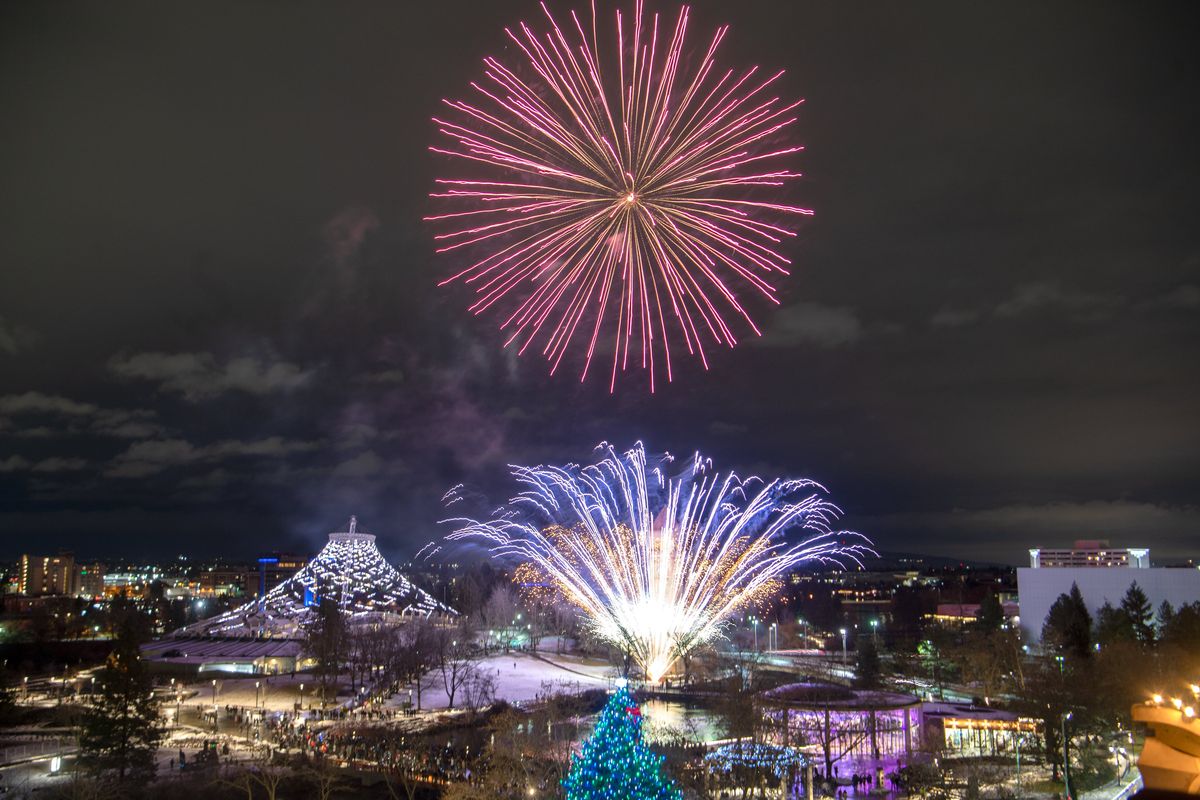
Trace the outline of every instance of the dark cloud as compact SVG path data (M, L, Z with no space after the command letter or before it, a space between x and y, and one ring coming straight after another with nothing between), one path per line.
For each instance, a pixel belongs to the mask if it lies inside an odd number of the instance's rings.
M130 439L147 438L161 434L163 430L153 409L102 408L94 404L81 402L65 397L30 391L19 395L0 396L0 434L6 433L21 438L49 438L82 434ZM31 420L38 422L52 421L52 425L30 424Z
M13 415L46 413L70 416L91 416L99 410L94 404L80 402L59 396L45 394L35 391L29 391L19 395L7 395L0 398L0 414Z
M1046 312L1063 314L1075 320L1088 321L1101 321L1107 319L1126 302L1124 298L1108 296L1074 289L1065 289L1052 282L1035 282L1017 287L1012 296L999 304L994 311L998 317L1015 317L1037 312Z
M200 463L208 463L238 458L282 458L299 453L311 452L319 446L312 442L291 441L275 436L251 441L224 440L205 445L195 445L183 439L165 439L137 442L116 457L105 470L105 476L112 478L142 478L159 473L169 468Z
M187 400L198 401L231 391L237 391L257 395L291 391L307 385L313 378L314 372L285 361L249 355L233 357L220 361L210 353L178 353L170 354L149 352L114 357L109 363L112 372L122 378L147 380L157 383L161 391L179 393Z
M1186 284L1174 288L1158 296L1144 301L1138 305L1139 310L1150 311L1160 310L1171 311L1200 311L1200 285Z
M930 324L935 327L958 327L976 322L980 317L980 313L975 310L964 309L962 310L945 308L936 312L930 320Z
M88 465L85 459L53 457L34 462L28 460L20 456L14 455L0 461L0 473L13 473L20 472L43 473L73 472L85 469Z
M830 307L808 302L800 302L779 310L771 319L771 328L759 342L762 346L779 347L794 347L798 345L815 345L820 347L833 348L856 343L863 335L863 325L852 309L841 307Z
M31 466L30 462L26 459L18 455L12 455L4 459L0 460L0 473L19 472L28 470Z
M1200 523L1200 506L1174 506L1122 500L1025 504L976 509L958 509L883 515L860 520L885 540L892 534L920 527L940 537L952 538L957 542L955 553L965 558L995 558L995 541L1005 541L1014 553L1008 560L1019 563L1027 549L1046 546L1047 542L1069 543L1078 538L1102 539L1117 542L1155 542L1169 553L1187 550Z
M28 328L10 322L0 313L0 354L14 355L26 351L36 343L38 337L36 333Z
M598 440L710 456L719 468L820 479L856 526L889 550L933 551L1020 562L1025 546L1099 534L1167 556L1195 554L1183 531L1193 522L1200 455L1200 262L1192 197L1200 179L1200 63L1194 57L1195 9L1185 4L1089 3L1086 15L1057 4L872 4L698 0L692 22L697 32L730 22L720 66L787 67L779 90L802 97L793 202L817 211L783 247L793 264L779 284L780 306L744 298L762 338L741 327L739 347L708 349L709 370L680 352L653 397L637 368L621 375L614 395L601 369L580 384L578 358L551 379L541 353L502 347L497 317L472 317L470 288L437 285L465 264L457 254L436 255L422 220L440 161L427 152L441 98L461 95L487 55L510 58L502 28L538 15L536 4L446 2L420 5L235 5L218 15L202 4L0 4L0 400L0 558L33 540L89 552L253 554L254 550L310 546L352 512L368 521L388 553L410 553L437 534L444 490L463 481L495 502L513 493L506 464L586 460Z

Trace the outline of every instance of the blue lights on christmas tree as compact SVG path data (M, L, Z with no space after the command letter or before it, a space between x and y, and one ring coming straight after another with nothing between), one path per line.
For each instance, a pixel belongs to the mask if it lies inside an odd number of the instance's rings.
M598 720L592 735L584 744L580 753L573 758L570 773L563 783L568 800L681 800L682 794L663 770L664 757L654 753L643 743L640 710L627 688L622 684L608 702Z

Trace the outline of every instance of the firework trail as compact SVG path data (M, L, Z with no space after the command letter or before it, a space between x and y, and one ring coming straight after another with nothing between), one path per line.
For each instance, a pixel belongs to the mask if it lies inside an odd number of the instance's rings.
M682 6L672 28L636 0L632 18L616 12L615 51L604 57L594 3L589 26L573 11L563 27L543 4L548 31L540 33L525 23L507 31L520 64L485 58L484 81L473 82L471 100L446 100L447 116L433 119L448 143L429 149L470 165L485 176L438 180L432 198L447 211L426 218L437 224L440 254L465 249L479 259L441 283L463 282L475 290L473 314L503 306L501 328L522 354L532 346L540 350L555 373L574 341L584 343L582 381L594 357L612 348L609 388L613 392L618 372L639 366L648 372L651 392L659 369L672 378L672 347L679 341L708 368L706 347L736 345L735 317L760 334L739 296L748 289L778 304L773 280L788 274L789 260L778 250L783 239L796 235L788 221L811 210L747 195L800 176L778 162L803 148L785 143L799 102L784 102L772 92L782 72L763 75L756 66L741 72L719 68L714 57L729 28L720 27L704 51L685 48L690 9Z
M811 480L764 480L714 473L710 463L697 453L679 476L667 476L670 456L650 465L641 442L621 455L606 443L597 448L603 457L592 465L512 467L513 476L525 488L490 520L449 519L457 527L448 539L485 539L496 555L513 557L536 568L582 611L596 634L629 654L656 683L682 655L719 637L729 616L772 595L785 575L804 562L860 563L860 557L873 552L864 536L831 528L841 512L824 498L825 490ZM784 534L796 528L804 534L800 541L788 542Z

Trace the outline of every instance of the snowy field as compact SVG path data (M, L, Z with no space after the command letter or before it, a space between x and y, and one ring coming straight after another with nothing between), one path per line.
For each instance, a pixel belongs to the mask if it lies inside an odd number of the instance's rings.
M610 687L617 676L616 670L608 663L562 655L541 654L539 659L524 653L511 653L492 656L479 662L479 670L495 679L495 699L516 703L527 702L549 693L575 693L591 689L605 689ZM423 709L441 709L449 704L441 674L435 669L428 677L421 704ZM392 698L392 704L402 705L408 701L407 692ZM456 705L461 704L461 698L456 695Z
M507 655L498 654L478 662L478 669L495 679L494 699L514 703L528 702L548 693L574 693L597 688L610 688L618 673L609 663L569 655L541 654L536 658L528 654L515 652ZM269 711L291 711L301 698L302 685L304 706L319 705L318 685L311 675L274 675L241 678L218 678L215 697L217 706L259 707ZM440 671L434 670L425 678L421 704L423 709L444 709L449 704ZM187 685L189 692L197 692L184 704L211 707L214 697L211 679ZM400 706L408 701L408 691L404 690L390 699L389 706ZM462 701L456 695L456 706ZM344 694L338 701L349 699Z

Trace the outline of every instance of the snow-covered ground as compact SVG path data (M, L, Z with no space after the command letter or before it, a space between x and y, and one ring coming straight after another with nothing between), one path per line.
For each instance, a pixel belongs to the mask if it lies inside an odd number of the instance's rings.
M215 704L222 707L229 705L247 708L259 707L271 711L291 711L301 697L300 685L304 686L303 696L304 704L320 703L316 691L317 683L311 676L301 675L266 675L241 678L216 678ZM215 693L210 679L186 685L186 689L197 693L184 704L212 707Z
M617 676L615 669L607 663L565 655L541 654L536 658L528 654L515 652L507 655L497 654L478 663L479 671L495 679L494 699L515 703L526 702L549 693L575 693L590 689L610 687ZM448 698L440 672L435 670L428 677L421 701L422 709L438 709L448 707ZM406 691L392 698L391 703L400 705L409 701ZM460 694L456 699L456 706L462 702Z
M536 658L524 652L492 655L477 663L479 670L495 680L494 698L512 703L528 702L548 693L574 693L596 688L610 688L618 674L609 663L574 656L540 652ZM302 684L304 706L319 704L318 685L311 675L294 675L251 676L244 678L217 678L215 703L222 707L229 705L251 709L256 707L271 711L291 711L301 698ZM448 699L440 671L435 669L425 679L421 705L423 709L441 709L448 707ZM185 688L192 696L184 701L184 705L211 707L215 698L211 678L189 684ZM409 701L406 688L389 700L389 705L400 706ZM456 707L462 701L456 696Z

